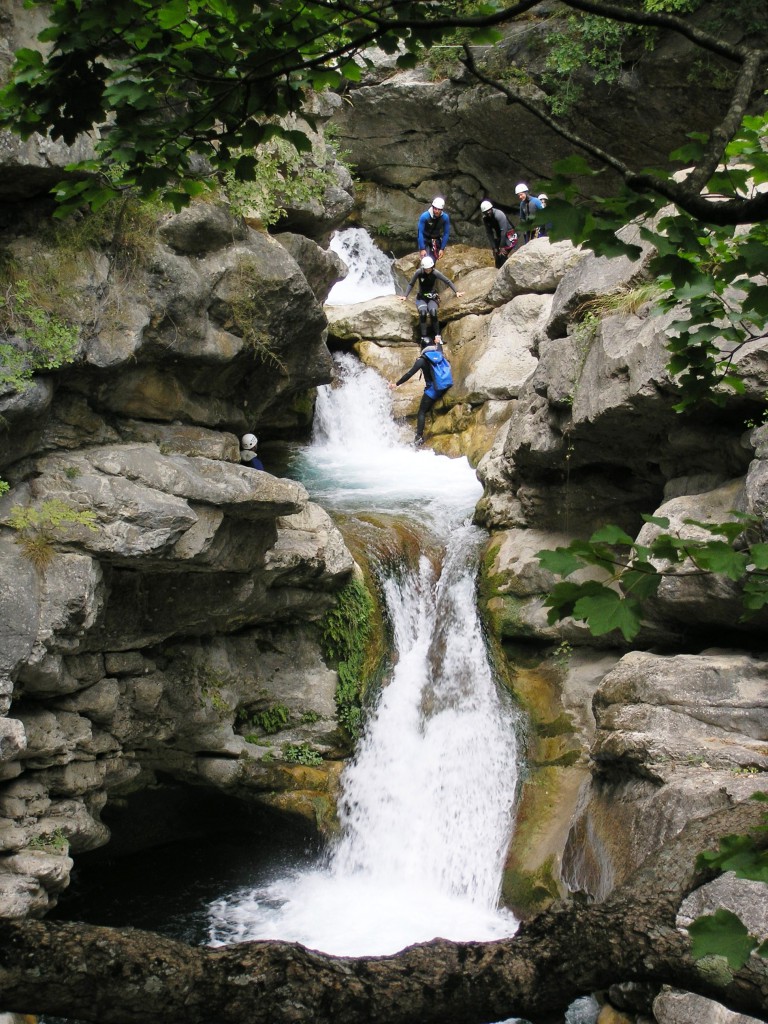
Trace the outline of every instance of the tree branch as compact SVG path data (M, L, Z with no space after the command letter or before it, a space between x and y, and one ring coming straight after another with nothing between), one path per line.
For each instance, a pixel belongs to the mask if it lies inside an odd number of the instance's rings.
M576 10L617 21L641 26L668 29L676 32L702 48L741 64L745 56L745 50L740 44L731 44L699 28L690 20L658 10L651 11L614 4L603 0L563 0L564 5Z
M765 54L758 51L754 51L746 54L733 91L730 105L723 121L711 131L708 145L697 167L685 182L691 191L701 192L721 162L727 145L736 133L747 110L753 92L757 84L759 72L764 71Z
M360 1024L482 1024L515 1015L538 1019L563 1010L576 996L625 980L663 982L716 999L743 1013L762 1016L768 1011L768 968L764 959L753 955L743 969L716 981L702 973L690 956L688 935L674 926L679 902L704 879L694 868L695 855L725 832L754 832L756 844L768 844L766 832L756 832L766 811L755 800L693 822L599 906L570 904L544 912L521 927L515 938L489 943L455 943L437 939L388 957L336 958L284 942L255 942L217 949L194 947L152 933L75 924L32 921L0 921L0 1006L21 1013L50 1013L105 1024L209 1024L214 1017L221 1024Z
M723 201L721 197L702 195L698 179L706 173L706 181L711 176L710 165L716 166L731 135L724 134L740 123L749 98L748 90L761 68L762 55L756 51L747 58L726 117L714 132L704 163L682 182L648 173L638 173L612 154L586 139L557 121L540 106L520 91L495 80L478 70L470 47L465 43L462 62L469 72L479 81L502 93L510 103L520 104L561 138L577 147L617 173L629 188L638 193L655 192L705 224L728 225L757 223L768 218L768 192L759 193L749 198L740 197Z

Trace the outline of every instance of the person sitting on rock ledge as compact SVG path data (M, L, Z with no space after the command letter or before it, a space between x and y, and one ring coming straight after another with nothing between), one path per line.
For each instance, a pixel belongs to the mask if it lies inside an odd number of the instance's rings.
M245 465L258 470L264 470L263 464L260 458L256 454L258 439L253 433L246 433L241 439L241 447L240 456L241 462Z

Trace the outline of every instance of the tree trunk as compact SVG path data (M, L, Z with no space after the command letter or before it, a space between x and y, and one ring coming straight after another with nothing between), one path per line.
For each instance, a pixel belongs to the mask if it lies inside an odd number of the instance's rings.
M79 924L30 921L0 921L0 1008L21 1013L47 1013L105 1024L329 1024L484 1024L517 1015L541 1023L562 1012L573 999L623 980L666 983L716 999L738 1011L765 1019L768 1010L768 961L754 954L741 971L704 972L690 956L688 934L674 926L680 901L707 878L694 870L695 855L726 832L754 832L756 844L768 845L767 833L756 831L765 812L760 803L749 801L691 824L600 905L569 904L546 911L522 926L515 938L489 943L458 943L439 940L417 945L390 957L336 958L284 942L251 942L223 948L193 947L152 933Z

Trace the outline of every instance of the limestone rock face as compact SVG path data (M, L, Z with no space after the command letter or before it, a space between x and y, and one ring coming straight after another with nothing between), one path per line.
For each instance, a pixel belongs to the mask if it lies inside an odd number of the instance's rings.
M599 899L622 881L664 837L675 834L689 818L703 816L718 806L745 798L760 788L760 773L766 771L765 659L730 651L710 650L698 655L661 656L643 652L628 652L604 678L593 699L597 731L589 753L598 771L585 785L564 853L564 871L571 887L583 888Z
M80 343L75 363L35 379L25 392L2 391L0 405L7 440L0 448L0 469L11 490L0 498L0 916L44 915L68 883L73 855L105 845L111 834L100 815L119 796L186 785L308 818L314 828L331 826L339 760L350 745L335 716L336 673L325 665L316 626L356 568L338 529L300 483L241 465L238 436L248 430L272 438L304 436L310 424L316 386L332 379L322 300L343 269L336 257L308 238L284 245L213 203L193 203L181 213L164 216L144 240L144 256L118 275L98 251L83 249L72 285L80 300ZM29 263L56 258L22 217L9 243ZM284 744L309 744L326 759L306 776L281 756ZM279 734L273 739L263 722L279 708ZM19 509L31 517L26 528L10 526Z
M513 190L515 182L526 181L538 193L556 161L572 155L572 147L520 105L475 80L456 63L441 80L434 80L429 66L398 73L385 57L352 88L335 115L342 142L365 185L360 194L362 224L374 233L376 225L388 224L387 242L399 255L415 248L415 222L435 194L445 195L454 224L455 241L480 246L486 243L479 211L480 200L489 197L517 219L518 204ZM697 75L695 90L686 85L697 58L697 50L671 33L651 51L633 51L616 83L593 86L570 115L580 134L638 170L665 160L692 130L710 131L723 114L726 97L713 80L705 82ZM490 63L499 76L525 68L525 93L544 107L546 99L538 83L551 47L546 38L558 29L550 8L512 25L494 47ZM588 179L587 192L612 188L611 174Z

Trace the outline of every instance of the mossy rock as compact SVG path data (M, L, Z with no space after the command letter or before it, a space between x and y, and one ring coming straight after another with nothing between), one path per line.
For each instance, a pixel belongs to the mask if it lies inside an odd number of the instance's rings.
M553 873L554 858L550 857L534 871L527 871L519 869L509 869L504 872L502 884L502 897L505 905L511 909L517 916L525 919L545 908L561 895Z

